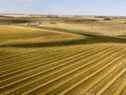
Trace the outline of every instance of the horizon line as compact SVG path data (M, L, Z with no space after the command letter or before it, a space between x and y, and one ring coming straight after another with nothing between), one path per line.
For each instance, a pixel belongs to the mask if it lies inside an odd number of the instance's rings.
M0 15L46 15L59 16L106 16L119 17L126 17L126 15L106 15L92 14L93 15L89 14L90 15L86 14L62 14L52 13L54 14L50 13L45 13L39 12L41 13L33 12L0 12Z

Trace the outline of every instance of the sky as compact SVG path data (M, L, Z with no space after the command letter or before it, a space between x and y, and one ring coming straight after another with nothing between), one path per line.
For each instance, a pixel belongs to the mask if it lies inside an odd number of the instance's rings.
M126 16L126 0L0 0L0 12L3 13L8 13L6 12L13 13L30 13L45 14L62 15L103 15L120 16Z

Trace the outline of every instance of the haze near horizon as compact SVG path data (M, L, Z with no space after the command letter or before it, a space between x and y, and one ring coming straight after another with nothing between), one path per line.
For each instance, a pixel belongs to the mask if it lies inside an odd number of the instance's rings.
M104 15L121 16L126 16L126 11L125 13L126 7L126 1L124 0L1 0L0 3L0 12L3 13L33 13L42 14L65 15Z

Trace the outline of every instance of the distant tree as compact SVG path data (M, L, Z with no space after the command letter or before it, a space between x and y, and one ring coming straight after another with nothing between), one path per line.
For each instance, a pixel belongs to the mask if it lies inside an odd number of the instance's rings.
M108 17L104 17L104 20L112 20L112 18Z

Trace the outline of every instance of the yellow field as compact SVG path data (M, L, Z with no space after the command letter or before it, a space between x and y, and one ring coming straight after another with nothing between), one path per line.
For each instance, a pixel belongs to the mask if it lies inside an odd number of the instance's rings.
M115 20L111 21L105 21L107 22L103 21L105 22L101 21L92 23L85 23L81 24L73 23L69 23L65 24L67 23L63 23L49 24L49 23L41 25L41 27L44 27L57 28L61 29L74 30L86 32L93 33L98 33L106 35L112 35L110 36L121 35L126 34L126 23L125 25L123 21L124 21L126 20L121 21Z
M33 28L29 27L30 28L26 27L16 26L12 25L14 26L1 25L0 28L0 45L16 44L22 44L35 43L50 42L60 41L64 40L68 40L72 39L71 40L80 38L80 35L76 35L71 33L65 33L57 31L54 30L50 31L46 29Z
M76 27L82 27L82 25L73 25L73 27L67 24L61 24L55 25L42 25L39 27L33 28L29 27L13 26L0 26L0 95L126 95L126 48L125 39L121 38L115 37L116 33L107 34L105 37L102 32L106 33L104 30L100 33L103 35L98 35L96 31L98 29L94 29L95 34L90 34L88 26L82 29ZM89 34L84 34L88 32ZM87 28L87 30L84 29Z

